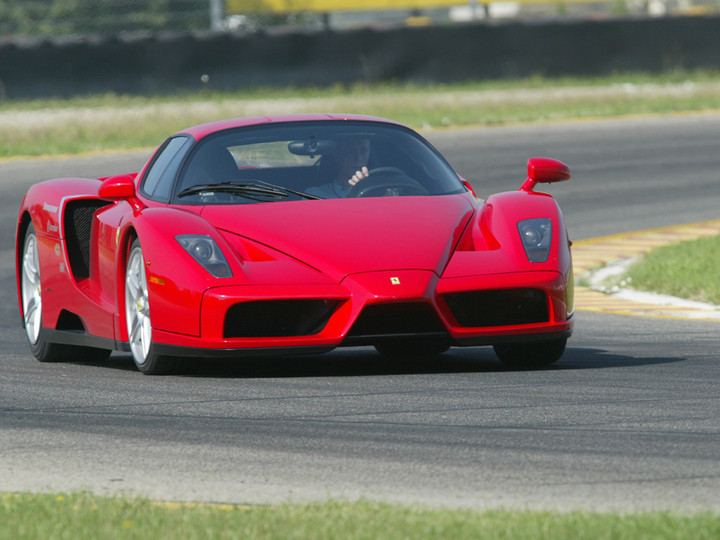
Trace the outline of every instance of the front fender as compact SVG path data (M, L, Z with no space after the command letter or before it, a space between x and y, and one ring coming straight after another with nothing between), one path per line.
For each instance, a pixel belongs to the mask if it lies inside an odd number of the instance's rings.
M449 278L504 272L552 271L562 273L569 280L572 267L568 236L562 214L555 200L547 194L521 191L512 191L490 196L473 218L446 269L442 276ZM518 222L533 218L549 218L552 222L552 240L551 249L547 261L538 263L528 261L517 227Z
M129 212L120 224L117 234L118 239L117 262L118 288L117 296L121 322L118 333L125 342L128 338L125 320L125 272L130 248L135 238L139 241L145 261L149 295L150 315L154 328L168 332L196 336L200 336L200 312L203 294L208 288L225 284L229 278L216 278L209 273L189 255L175 239L178 234L201 234L211 236L224 252L234 274L238 274L240 262L236 259L224 240L208 222L193 212L165 207L157 208L146 208L140 211Z

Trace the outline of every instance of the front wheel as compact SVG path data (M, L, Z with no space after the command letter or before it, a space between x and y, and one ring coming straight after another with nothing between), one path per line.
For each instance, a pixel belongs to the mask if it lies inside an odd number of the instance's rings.
M566 346L567 338L560 338L553 340L523 343L499 344L493 346L495 353L502 362L515 369L534 369L549 365L559 360L563 354Z
M173 357L155 354L152 339L152 326L150 314L149 298L144 257L139 241L136 239L130 248L126 270L125 281L125 306L126 322L130 347L134 362L139 371L148 375L169 373L176 368L177 360Z

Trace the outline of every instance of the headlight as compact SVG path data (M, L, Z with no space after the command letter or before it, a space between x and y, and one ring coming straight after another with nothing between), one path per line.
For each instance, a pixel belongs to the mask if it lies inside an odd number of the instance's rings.
M552 235L552 223L550 219L546 218L538 218L525 220L518 223L518 228L523 245L528 259L532 262L545 262L548 258L551 245Z
M203 235L180 235L175 238L185 250L204 268L215 277L231 277L232 273L228 263L218 245L211 237Z

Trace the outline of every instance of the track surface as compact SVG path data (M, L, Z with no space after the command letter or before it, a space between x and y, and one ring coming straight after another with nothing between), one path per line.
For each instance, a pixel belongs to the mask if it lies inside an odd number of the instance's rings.
M136 170L148 156L142 152L110 156L0 162L0 335L0 490L90 490L100 493L137 493L160 499L248 503L363 497L397 502L468 507L720 509L720 364L718 360L719 324L715 323L578 312L576 330L564 358L552 368L534 372L506 371L489 348L457 349L421 364L389 365L370 349L343 349L324 356L210 363L192 377L146 377L133 370L130 356L115 354L103 364L40 364L30 357L18 319L12 254L15 216L22 193L34 181L65 175L97 176ZM520 186L529 155L555 156L571 164L573 180L547 188L561 203L572 238L577 239L719 218L720 115L697 116L426 133L462 175L472 180L479 196Z

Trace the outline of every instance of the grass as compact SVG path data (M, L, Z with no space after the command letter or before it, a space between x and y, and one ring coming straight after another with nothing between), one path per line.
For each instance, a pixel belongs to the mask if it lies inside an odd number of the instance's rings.
M630 267L626 280L635 289L660 293L702 302L720 305L720 279L717 274L720 267L720 236L716 236L688 241L655 249Z
M142 538L165 539L210 539L219 538L268 539L419 539L430 538L502 540L545 539L559 540L584 538L621 540L640 539L707 540L720 538L720 516L706 511L688 515L666 512L624 514L616 513L488 510L484 511L416 508L364 501L352 503L330 502L319 504L242 507L232 506L158 504L142 498L105 498L84 493L72 494L21 494L0 494L0 540L101 538L105 540Z
M577 276L577 284L584 287L593 287L606 292L613 292L620 288L669 295L698 302L720 306L720 279L718 279L718 268L720 268L720 235L675 243L656 248L634 262L620 273L608 276L600 283L593 283L588 276Z
M144 97L108 94L63 100L0 100L0 157L76 154L82 152L157 146L170 134L190 125L228 117L300 112L325 112L358 113L387 117L403 122L417 129L469 126L486 126L645 114L662 114L712 110L720 112L720 73L712 71L674 72L661 75L628 74L599 78L577 78L547 79L540 77L519 80L491 81L449 85L390 84L369 86L364 84L326 88L263 88L225 93L206 91L198 93Z

